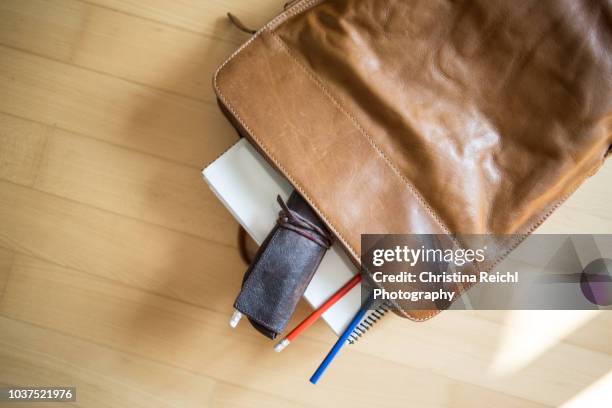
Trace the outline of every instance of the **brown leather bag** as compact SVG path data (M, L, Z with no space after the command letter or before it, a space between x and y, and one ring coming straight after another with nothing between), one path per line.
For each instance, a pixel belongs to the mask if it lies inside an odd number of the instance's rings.
M214 89L223 108L239 130L248 137L305 198L347 250L357 265L360 261L360 233L530 234L590 175L598 170L612 146L612 5L611 1L503 1L301 0L266 25L224 63L214 77ZM423 321L438 311L409 311L405 317ZM517 245L517 241L500 241L494 250L501 254Z

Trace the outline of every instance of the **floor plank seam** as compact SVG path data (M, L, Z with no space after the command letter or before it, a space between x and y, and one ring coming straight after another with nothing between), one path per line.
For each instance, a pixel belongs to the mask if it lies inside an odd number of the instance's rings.
M132 351L127 350L80 336L67 333L53 327L49 327L36 323L15 318L2 314L0 316L12 321L32 326L42 330L46 330L57 334L61 336L70 337L79 341L119 353L145 360L165 367L169 367L173 369L183 371L196 376L207 378L213 381L235 387L242 388L265 395L294 403L302 404L301 402L287 399L281 395L274 394L254 388L245 387L243 383L236 382L236 383L201 373L192 369L173 364L142 354Z
M7 273L1 287L0 288L0 311L2 308L3 300L6 293L9 282L11 278L15 262L15 251L11 249L5 248L7 250L11 252L12 252L11 258Z
M44 142L41 150L41 154L36 171L34 179L30 186L26 186L33 189L36 189L36 186L40 177L40 172L44 163L43 163L46 159L47 155L47 151L49 139L53 137L55 132L56 126L54 125L45 125L44 136Z
M0 181L22 188L27 189L59 199L83 206L92 208L93 209L115 215L129 220L138 222L165 230L211 244L218 245L227 248L233 248L237 250L237 244L230 244L214 240L188 232L176 229L149 221L138 218L94 205L76 200L68 197L45 191L9 180L0 177ZM236 222L236 228L239 226Z
M182 300L174 298L141 288L119 281L97 275L68 266L60 265L55 262L44 259L35 255L33 257L43 261L51 263L72 271L90 276L94 278L114 284L119 284L126 287L153 295L158 296L171 301L175 301L189 306L198 308L214 314L222 315L221 312ZM371 358L377 358L393 364L404 365L414 370L419 370L420 368L415 366L409 365L381 356L370 353L366 351L360 351L356 349L352 349L349 351ZM120 349L116 349L81 337L71 335L55 329L40 325L27 321L23 323L30 324L68 336L74 337L86 342L90 342L102 346L113 349L120 352L125 352ZM518 395L510 394L502 391L494 390L492 391L512 398L519 399L523 401L528 401ZM451 381L462 382L461 380L434 371L433 374ZM488 389L471 381L466 383L484 390ZM308 337L309 341L317 343L326 343L313 337ZM584 348L570 343L561 342L567 345L577 347L582 349ZM534 401L543 406L553 407L545 403ZM496 322L488 322L498 326L503 326ZM21 321L8 316L4 316L12 320ZM131 354L133 352L126 352ZM149 357L140 356L144 358Z
M186 168L196 170L199 174L207 160L203 160L202 165L197 165L181 161L142 150L129 146L121 144L105 139L90 135L84 134L74 130L60 126L56 123L48 123L26 117L1 109L0 108L0 113L22 120L46 126L52 126L56 129L66 132L78 137L81 137L100 142L115 147L154 158ZM227 147L220 149L220 153L224 151L236 142L238 136L236 136L228 143Z
M152 290L141 287L119 280L103 276L67 265L44 257L44 256L33 253L22 252L21 250L2 246L0 246L2 248L15 253L21 256L29 257L56 267L62 268L77 274L82 274L106 283L114 285L118 285L150 295L157 296L166 300L175 302L211 313L216 314L223 314L223 312L183 299ZM6 290L6 283L5 285L1 294L3 295ZM14 258L11 263L14 264ZM8 282L9 273L6 282Z
M0 42L0 46L19 52L40 58L49 60L59 64L65 65L114 79L138 86L147 88L154 91L189 100L200 104L217 107L216 99L202 99L187 95L163 88L160 88L149 84L143 83L130 79L106 72L97 70L92 68L77 64L73 62L68 62L26 49L8 44L4 42ZM213 92L212 85L210 89L211 95Z
M172 24L162 20L158 20L115 8L104 5L91 2L84 0L78 0L80 3L121 14L127 16L162 25L184 32L206 38L223 41L238 48L243 43L247 41L249 37L245 35L245 41L236 41L216 35L197 31L178 25ZM219 15L220 18L225 18L225 14Z

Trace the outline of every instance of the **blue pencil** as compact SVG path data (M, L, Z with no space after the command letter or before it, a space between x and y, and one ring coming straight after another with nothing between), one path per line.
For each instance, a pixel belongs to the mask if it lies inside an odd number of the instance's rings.
M316 384L319 379L333 360L337 354L347 341L347 339L361 321L373 302L373 295L370 295L359 311L339 338L310 379L310 383Z

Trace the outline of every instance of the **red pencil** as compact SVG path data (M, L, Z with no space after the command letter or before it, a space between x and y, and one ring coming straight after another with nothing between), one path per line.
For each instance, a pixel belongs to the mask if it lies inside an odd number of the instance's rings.
M299 324L284 338L274 346L274 351L279 352L281 351L286 347L305 330L316 321L319 317L339 300L347 293L358 283L361 281L361 274L357 274L335 293L322 305Z

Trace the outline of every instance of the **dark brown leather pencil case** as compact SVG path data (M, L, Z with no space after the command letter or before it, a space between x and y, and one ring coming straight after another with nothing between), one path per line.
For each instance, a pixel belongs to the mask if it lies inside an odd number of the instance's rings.
M529 235L589 176L597 171L609 154L612 141L612 6L610 1L500 1L302 0L293 4L254 35L220 67L213 80L219 103L232 122L295 187L359 266L361 233L464 234ZM401 312L413 320L426 320L438 311L416 311ZM517 245L516 241L499 241L493 250L503 253Z
M279 196L277 200L281 208L277 223L261 246L246 272L241 290L234 304L235 310L247 316L252 325L260 332L273 340L284 330L322 259L325 253L332 243L332 237L321 221L299 194L293 191L286 205Z

